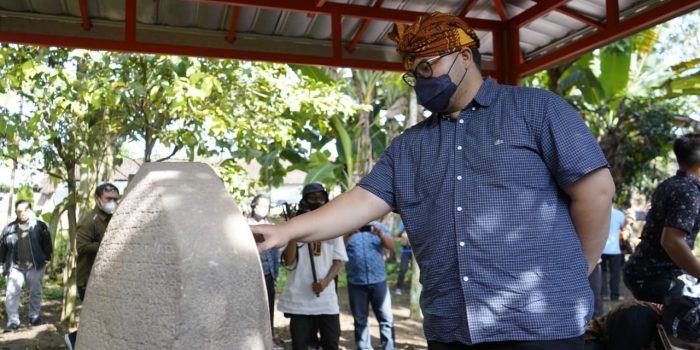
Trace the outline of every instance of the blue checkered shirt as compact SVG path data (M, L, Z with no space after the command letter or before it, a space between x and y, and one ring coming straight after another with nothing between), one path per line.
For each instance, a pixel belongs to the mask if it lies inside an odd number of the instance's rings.
M587 263L569 213L570 199L562 190L592 171L608 165L594 137L576 111L562 98L545 90L499 85L489 77L483 84L472 102L455 118L432 116L395 138L380 160L358 185L382 199L402 215L421 272L420 278L423 288L421 299L425 335L428 341L474 343L514 340L546 340L570 338L583 334L592 313L593 297L587 278Z

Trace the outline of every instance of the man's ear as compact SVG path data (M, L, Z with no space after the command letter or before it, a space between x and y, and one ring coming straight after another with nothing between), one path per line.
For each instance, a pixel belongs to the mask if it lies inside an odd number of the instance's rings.
M463 64L465 68L469 68L474 64L473 59L473 54L470 48L469 47L465 47L460 50L460 56Z

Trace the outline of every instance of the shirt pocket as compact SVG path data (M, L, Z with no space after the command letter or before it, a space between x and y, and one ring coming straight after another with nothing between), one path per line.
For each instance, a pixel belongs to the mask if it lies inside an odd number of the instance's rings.
M472 162L477 177L481 179L481 183L492 186L506 187L515 186L521 188L532 188L537 189L551 186L551 175L540 154L539 150L529 135L520 133L511 133L504 135L500 135L482 146L483 154L477 158L477 162Z

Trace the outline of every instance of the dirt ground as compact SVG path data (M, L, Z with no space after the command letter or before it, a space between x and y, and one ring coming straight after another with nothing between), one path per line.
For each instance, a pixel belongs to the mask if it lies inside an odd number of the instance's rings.
M26 320L26 304L21 307L20 314L23 324L17 332L11 333L0 333L0 350L43 350L66 349L63 339L64 330L60 324L59 320L61 308L61 299L44 301L42 308L42 319L46 322L42 326L28 327ZM423 336L422 322L409 319L409 296L406 294L399 296L394 295L392 290L392 303L395 320L396 348L408 350L427 349ZM339 293L341 308L341 314L340 318L342 331L340 341L341 349L354 349L353 328L353 320L349 310L347 292L344 288ZM279 312L275 313L275 338L278 345L285 349L291 349L291 341L288 329L288 320ZM370 313L370 320L372 341L375 348L379 349L379 334L376 320ZM621 293L626 301L631 299L631 293L621 284ZM605 301L605 312L615 307L619 302ZM0 325L4 326L6 322L4 312L0 318Z

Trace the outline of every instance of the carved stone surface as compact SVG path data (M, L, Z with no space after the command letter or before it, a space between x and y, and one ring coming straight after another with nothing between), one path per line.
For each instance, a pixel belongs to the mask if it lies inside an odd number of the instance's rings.
M130 184L126 194L110 223L99 250L89 281L81 315L77 349L270 349L272 345L268 309L263 277L255 243L246 222L222 182L208 165L197 163L169 163L145 163Z

